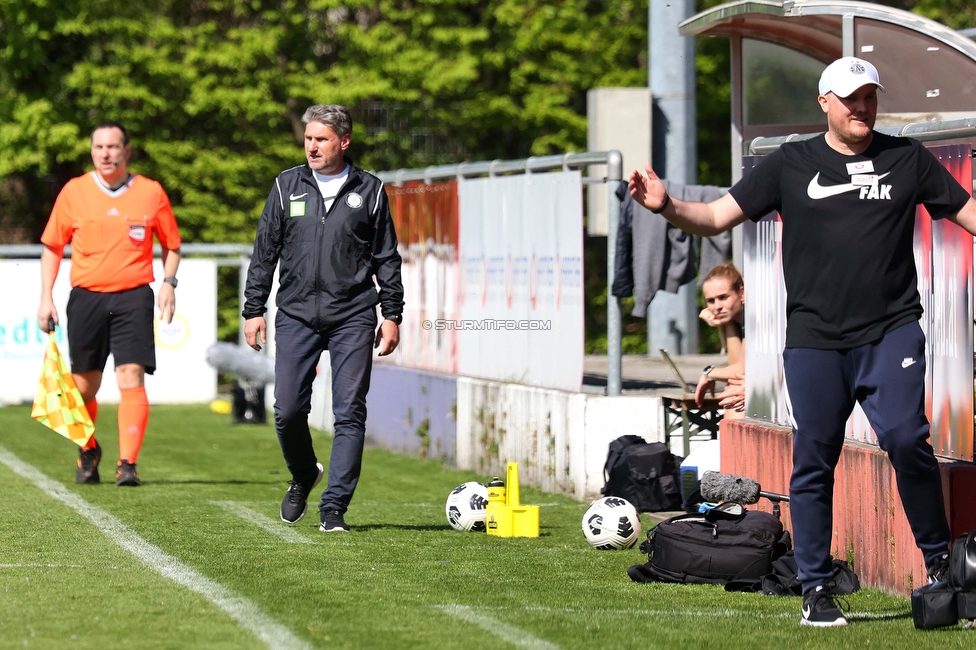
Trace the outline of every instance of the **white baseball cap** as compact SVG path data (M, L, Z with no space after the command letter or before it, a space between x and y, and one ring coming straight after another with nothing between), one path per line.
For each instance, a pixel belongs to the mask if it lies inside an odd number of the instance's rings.
M844 57L836 60L826 67L821 76L819 83L819 95L826 95L830 92L841 98L847 97L854 93L857 89L867 84L873 84L883 91L884 89L879 80L878 72L875 66L866 60L854 57Z

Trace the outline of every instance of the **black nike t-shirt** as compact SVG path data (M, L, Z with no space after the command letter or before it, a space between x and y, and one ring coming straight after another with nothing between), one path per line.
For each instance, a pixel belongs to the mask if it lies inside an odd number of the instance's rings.
M919 318L923 311L918 294L913 244L916 205L923 203L934 220L957 213L966 203L970 195L919 141L875 133L871 145L860 155L847 156L830 148L823 136L796 143L787 143L759 162L729 191L747 217L756 221L775 209L783 220L783 262L787 301L787 347L846 349L878 341L889 331Z

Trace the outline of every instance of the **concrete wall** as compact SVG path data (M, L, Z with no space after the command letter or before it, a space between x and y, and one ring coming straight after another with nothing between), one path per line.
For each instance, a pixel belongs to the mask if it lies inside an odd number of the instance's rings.
M378 363L373 364L370 389L367 399L367 417L366 432L367 444L374 444L397 452L440 459L451 465L455 464L457 380L456 376ZM324 352L321 357L312 391L312 401L309 423L314 428L331 431L334 425L331 394L331 372L329 362L329 352Z
M603 473L609 442L624 434L642 435L648 442L662 440L663 422L660 397L608 397L535 388L514 384L458 377L457 467L481 472L488 476L502 475L506 462L519 462L520 481L547 491L568 494L580 500L588 500L597 496L604 483Z
M624 434L642 435L648 442L664 440L661 398L653 396L608 397L525 386L518 384L447 375L375 363L368 400L367 442L402 453L438 458L457 468L475 470L487 479L504 473L506 462L519 462L520 482L546 491L567 494L584 501L595 498L604 484L603 473L609 442ZM334 423L331 411L331 379L327 352L323 357L313 388L310 425L330 431Z
M455 376L388 365L374 364L367 404L368 413L366 434L368 442L400 453L440 459L452 466L456 461L456 429L457 381Z
M504 476L506 463L510 461L519 462L520 481L552 492L573 493L584 466L579 442L583 441L583 417L585 402L582 395L507 383L458 377L457 467L474 470L487 476Z

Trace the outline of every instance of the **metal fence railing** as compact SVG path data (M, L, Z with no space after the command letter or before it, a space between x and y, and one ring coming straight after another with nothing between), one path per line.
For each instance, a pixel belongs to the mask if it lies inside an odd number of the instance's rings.
M522 173L526 174L555 170L575 170L594 165L606 165L607 172L605 177L583 177L583 184L616 183L623 179L623 162L621 153L616 150L601 152L569 153L561 155L530 157L525 159L467 162L451 165L430 166L425 168L389 170L377 173L380 179L391 185L398 185L409 182L423 182L427 184L438 181ZM620 201L611 190L608 195L607 276L607 330L608 362L607 395L616 396L621 394L622 384L622 321L619 303L610 290L613 280Z

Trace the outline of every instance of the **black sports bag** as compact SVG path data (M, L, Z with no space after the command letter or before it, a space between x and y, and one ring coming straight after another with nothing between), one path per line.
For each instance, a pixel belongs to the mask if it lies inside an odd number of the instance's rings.
M647 443L642 437L634 435L624 435L610 443L604 471L605 485L601 491L604 496L617 496L626 499L640 512L652 512L681 510L682 499L679 479L681 458L672 454L665 443Z
M949 582L955 589L969 591L976 590L976 531L971 531L958 537L951 546L950 555Z
M641 544L640 550L650 556L647 564L631 566L627 573L635 582L665 582L724 585L734 579L759 579L773 572L772 562L790 550L791 540L779 519L769 513L745 510L740 504L725 504L704 513L680 515L663 521L648 532L647 540Z
M958 621L957 594L949 583L941 582L927 584L912 591L911 600L914 626L918 629L933 629L941 627L956 625Z

